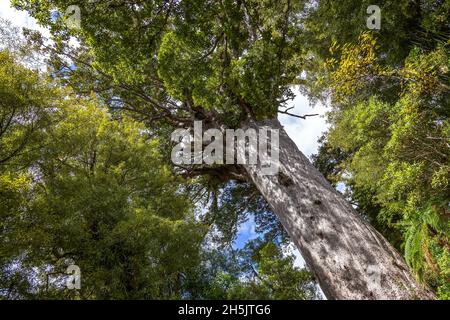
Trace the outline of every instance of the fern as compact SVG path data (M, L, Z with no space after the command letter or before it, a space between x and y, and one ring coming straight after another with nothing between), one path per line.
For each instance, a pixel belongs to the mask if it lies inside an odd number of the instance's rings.
M433 205L428 204L425 209L409 216L405 224L406 225L405 242L405 257L407 262L417 275L422 282L427 271L427 270L436 268L431 254L429 250L429 246L431 238L430 234L430 230L434 230L434 232L444 234L448 233L448 228Z

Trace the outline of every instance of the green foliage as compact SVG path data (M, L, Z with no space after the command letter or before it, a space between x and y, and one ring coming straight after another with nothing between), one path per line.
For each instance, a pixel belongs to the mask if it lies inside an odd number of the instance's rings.
M431 237L430 235L429 228L443 234L445 234L447 226L442 222L438 214L431 205L423 211L411 213L414 217L410 216L404 219L408 225L406 226L405 243L405 258L422 279L425 275L427 266L426 261L430 266L435 267L430 254L429 249Z
M450 283L448 280L450 276L450 255L448 247L441 250L437 255L436 253L437 258L437 262L440 273L438 283L438 287L437 292L440 299L445 300L450 300Z
M55 52L67 51L68 35L77 36L83 49L70 53L83 61L89 60L89 64L76 66L86 71L77 70L69 72L73 77L70 82L77 82L77 76L90 74L109 82L111 91L97 89L100 96L111 98L113 93L134 107L136 96L152 98L145 102L154 107L170 100L186 104L187 110L177 109L178 116L184 116L188 110L214 110L216 116L233 126L244 114L259 118L273 118L288 97L292 97L290 85L297 81L302 69L302 40L298 31L302 19L303 1L217 1L207 2L195 0L174 2L160 1L145 1L137 7L111 4L106 1L99 1L93 4L78 0L70 4L80 6L82 19L81 30L70 30L63 19L51 19L51 10L56 8L62 17L67 5L66 1L35 1L13 0L13 4L18 8L27 10L43 24L50 27L57 46L52 55L54 66L61 67L62 61Z
M148 138L144 125L126 117L114 121L95 97L73 98L69 92L57 89L22 67L3 50L1 54L0 84L4 98L3 119L12 114L0 137L3 157L0 169L0 237L2 245L0 252L0 267L2 295L11 298L180 298L183 290L180 275L197 265L200 247L206 230L195 220L193 208L187 196L179 192L182 183L172 175L170 168L164 164L158 150L158 140ZM65 271L69 264L79 265L82 273L82 289L74 291L64 290ZM21 116L34 113L49 121L38 125ZM11 151L19 144L21 148L16 152Z
M255 219L255 231L259 234L263 235L267 239L286 242L288 237L280 222L272 211L268 204L254 186L248 183L239 183L231 182L212 185L210 180L205 191L211 194L200 204L207 208L210 201L209 211L204 214L203 220L213 224L217 231L215 238L217 242L223 245L230 245L236 237L239 225L246 222L250 218Z
M42 84L46 80L34 72L16 63L14 58L7 50L0 50L0 94L2 98L0 102L0 166L15 156L27 152L26 147L27 143L41 139L37 133L37 129L48 123L48 119L46 111L53 106L51 98L55 90Z
M352 47L357 43L361 34L368 32L366 21L369 16L366 10L371 5L379 5L381 12L381 29L370 31L377 40L378 51L377 59L382 67L391 66L401 66L413 47L415 46L427 51L433 51L438 44L446 41L450 32L446 17L450 15L450 5L448 0L434 1L417 1L413 0L389 1L381 1L374 3L368 0L357 1L345 0L337 2L330 0L321 0L314 6L310 7L306 16L304 35L304 45L310 59L305 65L305 82L307 87L302 89L315 98L325 98L329 88L337 84L326 81L330 77L329 68L323 68L325 62L334 59L338 62L344 52L335 48ZM366 87L364 91L366 98L376 94L383 97L384 101L396 96L398 79L386 77L379 83L376 78L368 78L360 81L357 85L365 83ZM355 54L352 59L360 59ZM361 56L363 60L368 57Z
M297 299L301 300L312 299L319 299L320 295L311 273L305 269L299 269L293 265L294 258L292 254L284 252L281 247L274 242L257 239L247 243L246 247L240 250L227 251L225 255L214 251L207 252L203 260L207 261L208 265L201 265L197 272L201 280L191 284L200 285L201 289L197 287L190 290L194 298L211 299L241 299L245 300L262 299Z

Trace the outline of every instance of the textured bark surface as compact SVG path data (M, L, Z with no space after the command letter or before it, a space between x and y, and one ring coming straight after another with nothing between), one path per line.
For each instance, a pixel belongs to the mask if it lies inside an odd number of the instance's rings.
M330 185L322 175L298 149L283 129L278 120L269 120L261 122L251 122L248 126L258 129L264 126L279 130L280 138L280 166L278 175L262 175L259 165L243 165L246 172L270 205L304 258L308 267L313 271L328 299L435 299L434 293L418 283L410 271L403 258L372 226L365 222L352 206Z

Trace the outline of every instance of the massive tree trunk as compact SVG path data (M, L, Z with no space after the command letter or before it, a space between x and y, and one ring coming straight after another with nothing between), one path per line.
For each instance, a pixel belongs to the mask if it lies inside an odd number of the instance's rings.
M325 295L330 299L435 299L434 293L417 282L402 257L371 225L364 221L351 205L326 180L300 151L286 133L277 119L259 122L252 122L248 125L258 130L264 126L279 130L279 154L280 166L278 175L265 175L261 173L260 165L244 165L245 170L255 185L270 205L304 258L308 267L313 271Z

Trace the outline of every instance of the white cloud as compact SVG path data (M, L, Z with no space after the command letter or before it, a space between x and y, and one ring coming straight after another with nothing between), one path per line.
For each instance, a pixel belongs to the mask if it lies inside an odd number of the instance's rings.
M284 254L287 255L291 254L294 255L295 259L294 261L294 265L300 268L304 268L306 266L305 262L303 258L298 250L292 242L287 243L289 244L283 246L282 249Z
M254 220L253 218L249 218L248 220L238 226L238 230L237 233L240 234L245 235L243 236L248 237L249 240L255 238L257 235L255 228L256 225Z
M40 31L45 37L49 37L50 34L48 29L44 28L45 27L40 26L34 18L30 17L28 13L24 11L19 11L11 7L9 0L0 0L0 17L8 20L12 22L15 26L20 27L24 27L26 28Z
M283 114L280 114L278 118L288 134L302 152L308 157L317 152L318 148L317 140L328 128L325 117L328 107L320 103L319 103L312 107L307 97L301 94L297 88L294 91L296 95L295 99L287 104L290 107L295 107L288 112L298 115L311 114L319 114L319 116L309 117L304 120Z

